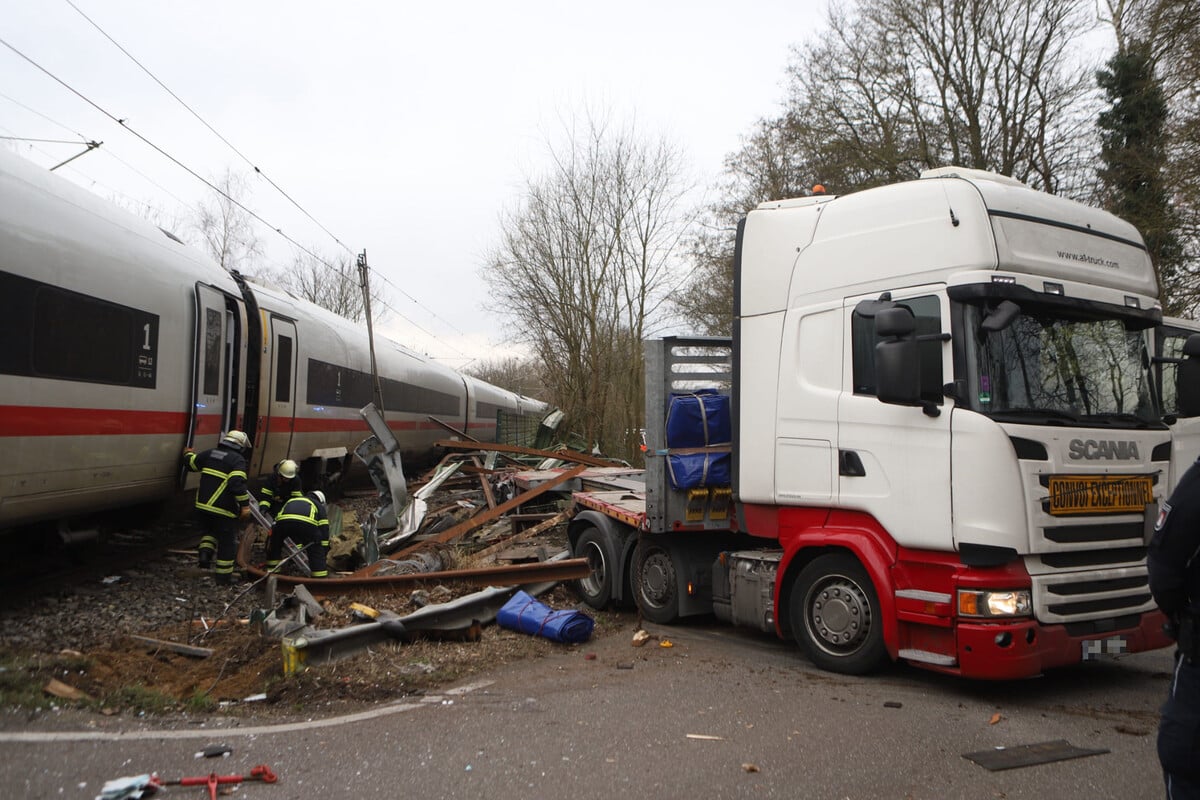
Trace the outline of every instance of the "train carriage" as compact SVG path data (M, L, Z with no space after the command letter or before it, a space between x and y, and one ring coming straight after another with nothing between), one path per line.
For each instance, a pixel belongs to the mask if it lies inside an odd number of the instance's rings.
M273 464L287 456L301 462L310 482L337 479L351 466L353 449L368 433L357 412L374 397L367 329L306 301L231 274L171 234L10 153L0 152L0 455L0 529L166 499L180 490L179 452L186 444L199 449L214 446L223 431L241 427L256 445L249 465L252 477L267 473ZM454 372L383 337L376 337L376 353L387 418L408 460L431 456L432 444L446 433L430 416L485 441L494 435L496 411L542 415L544 404Z

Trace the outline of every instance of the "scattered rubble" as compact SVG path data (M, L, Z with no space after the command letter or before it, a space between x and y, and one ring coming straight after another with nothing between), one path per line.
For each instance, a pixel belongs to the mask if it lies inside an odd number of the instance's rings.
M300 574L269 574L261 568L265 530L255 525L244 533L238 559L245 581L233 589L215 586L187 551L167 554L161 563L141 565L95 582L0 614L0 707L40 705L14 687L34 680L43 702L74 704L106 714L182 712L186 714L236 713L240 707L306 714L315 706L364 704L421 692L490 668L562 649L604 630L606 614L593 619L575 609L582 604L561 582L586 575L586 561L566 557L567 494L583 471L598 459L521 447L501 455L458 441L441 463L398 493L384 485L375 497L350 498L330 506L331 579L316 579ZM537 605L575 620L570 638L535 636L490 624L520 588L547 601ZM393 514L396 526L412 526L398 541L381 527L390 514L378 512L384 496L390 504L407 503ZM544 469L535 485L513 479L517 472ZM418 500L426 505L419 513L409 510Z

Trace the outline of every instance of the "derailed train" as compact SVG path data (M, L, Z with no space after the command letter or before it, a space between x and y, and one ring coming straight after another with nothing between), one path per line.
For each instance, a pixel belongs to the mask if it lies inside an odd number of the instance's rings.
M367 330L313 304L231 274L172 235L12 153L0 152L0 529L166 500L181 490L180 454L183 447L213 447L224 430L243 429L254 443L248 473L254 479L285 457L298 461L310 486L341 475L356 466L353 449L370 434L357 412L374 398ZM377 335L375 349L388 423L407 462L431 456L435 441L448 435L430 416L486 442L495 436L498 411L541 417L546 405L444 367Z

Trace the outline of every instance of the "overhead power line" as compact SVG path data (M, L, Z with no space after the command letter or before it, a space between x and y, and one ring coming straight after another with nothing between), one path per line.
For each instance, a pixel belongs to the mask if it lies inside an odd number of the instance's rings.
M152 141L129 126L124 119L119 118L50 72L6 40L0 38L0 43L43 73L146 144L259 222L275 232L298 249L335 272L334 268L319 255L306 247L214 184ZM435 340L441 341L439 337L425 330L393 307L383 303L401 318Z
M14 136L0 136L0 139L9 140L29 142L57 144L66 144L77 145L81 143L74 140L67 140L49 139ZM83 144L89 144L89 142L83 142Z
M162 81L70 0L64 0L102 35L108 40L219 139L235 153L294 206L349 253L353 254L353 251L277 184L245 155L175 93Z
M84 12L71 0L64 0L74 10L203 125L270 185L347 252L355 255L352 250L275 182L224 136L219 132L150 70ZM460 335L465 335L459 328L441 317L409 293L380 273L376 273L386 284L421 308L431 316ZM408 319L382 300L384 306L389 308L403 318ZM432 334L422 331L436 340L440 340ZM318 262L325 263L318 256ZM331 270L333 265L326 264Z

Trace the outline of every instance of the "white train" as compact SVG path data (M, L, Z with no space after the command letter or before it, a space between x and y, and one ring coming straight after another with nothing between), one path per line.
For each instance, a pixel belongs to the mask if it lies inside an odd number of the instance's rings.
M214 446L223 430L242 429L253 439L250 477L263 476L282 458L296 459L311 486L354 468L353 448L370 434L357 412L374 398L366 329L310 303L234 276L169 233L12 154L0 151L0 529L168 499L181 490L180 453L185 444L200 449ZM391 341L376 336L376 354L388 424L400 442L406 463L431 455L433 442L448 435L430 416L484 441L495 438L498 410L541 417L545 404L452 371Z

